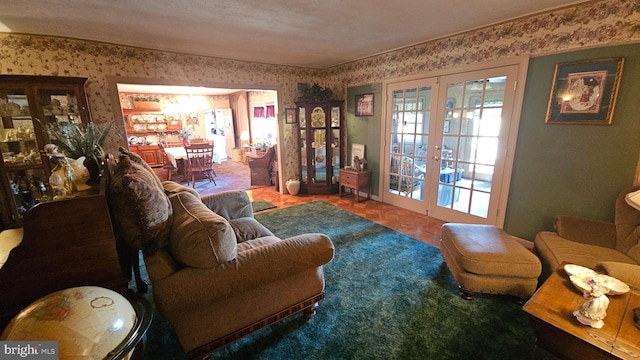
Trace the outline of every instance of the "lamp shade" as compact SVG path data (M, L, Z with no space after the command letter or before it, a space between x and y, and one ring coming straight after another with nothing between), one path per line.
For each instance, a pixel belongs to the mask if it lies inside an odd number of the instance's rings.
M640 210L640 190L632 192L626 194L625 199L628 205L629 205L638 210Z
M248 141L250 139L249 134L247 131L244 131L241 133L240 140L244 141Z

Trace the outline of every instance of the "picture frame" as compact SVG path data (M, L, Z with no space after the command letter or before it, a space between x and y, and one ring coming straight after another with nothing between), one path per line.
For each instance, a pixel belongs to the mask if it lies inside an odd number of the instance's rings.
M355 115L360 117L365 116L374 116L374 93L370 93L366 94L355 95Z
M586 124L611 125L624 62L624 57L556 64L545 122L551 124Z
M296 109L294 108L285 108L285 123L288 124L295 124L297 123L296 114Z
M365 146L366 145L362 144L353 143L352 145L351 152L351 161L356 155L360 159L365 159Z

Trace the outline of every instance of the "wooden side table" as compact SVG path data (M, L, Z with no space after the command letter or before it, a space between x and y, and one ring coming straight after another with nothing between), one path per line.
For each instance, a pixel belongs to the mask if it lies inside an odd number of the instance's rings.
M532 316L533 324L537 339L536 345L564 359L625 359L638 358L640 354L640 331L634 326L633 315L633 309L640 306L640 292L633 289L626 294L608 296L610 301L604 321L604 326L600 329L596 329L583 325L576 320L572 313L584 302L583 295L572 285L561 265L546 281L529 300L522 309Z
M355 190L355 202L359 202L360 195L359 194L361 188L367 188L367 199L369 199L371 190L370 187L370 178L371 170L356 171L354 170L341 168L339 171L339 196L342 196L342 189L343 187L352 189L352 191Z

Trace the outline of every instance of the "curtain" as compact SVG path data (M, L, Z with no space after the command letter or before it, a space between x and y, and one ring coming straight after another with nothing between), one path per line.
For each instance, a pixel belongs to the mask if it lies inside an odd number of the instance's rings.
M243 131L249 131L249 111L247 101L246 92L238 92L229 95L229 100L232 108L235 114L234 120L235 122L234 126L235 134L234 133L235 138L236 146L240 146L241 142L239 138Z
M273 105L267 105L266 108L266 118L276 117L275 116L275 106Z
M254 118L265 118L265 111L264 107L254 107Z

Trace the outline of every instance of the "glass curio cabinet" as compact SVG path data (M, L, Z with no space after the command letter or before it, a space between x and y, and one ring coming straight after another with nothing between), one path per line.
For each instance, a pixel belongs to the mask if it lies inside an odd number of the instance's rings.
M300 179L302 192L310 194L332 194L338 192L339 182L339 169L343 162L344 156L343 134L344 130L343 117L343 100L331 100L320 102L296 102L298 113L299 128L298 133Z
M48 183L50 172L49 159L40 152L48 141L45 124L56 122L88 123L90 119L85 90L86 78L14 75L0 75L0 148L1 152L0 173L0 206L2 229L20 224L23 216L31 207L50 198Z

